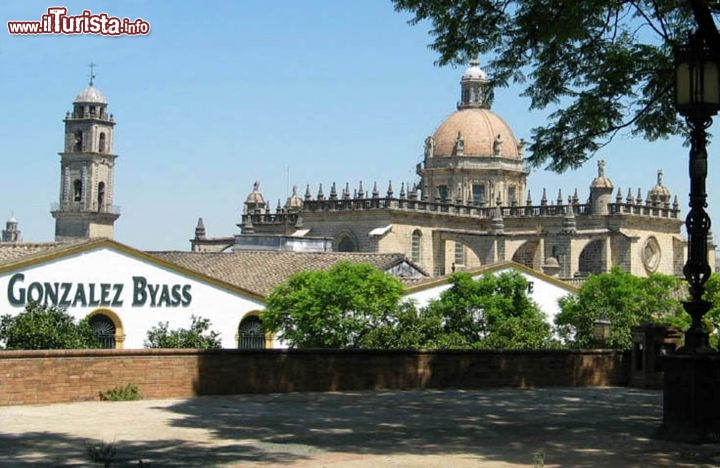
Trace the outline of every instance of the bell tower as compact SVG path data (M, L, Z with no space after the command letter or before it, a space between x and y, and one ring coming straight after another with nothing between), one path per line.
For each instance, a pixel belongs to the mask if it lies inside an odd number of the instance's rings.
M90 64L91 71L89 85L78 94L73 103L72 112L67 112L64 120L65 126L64 150L60 154L60 190L59 203L53 205L51 212L56 221L55 234L55 241L97 238L112 238L114 233L114 222L120 216L118 207L113 206L114 170L117 155L113 154L114 129L115 123L113 116L107 112L107 100L94 85L93 64Z

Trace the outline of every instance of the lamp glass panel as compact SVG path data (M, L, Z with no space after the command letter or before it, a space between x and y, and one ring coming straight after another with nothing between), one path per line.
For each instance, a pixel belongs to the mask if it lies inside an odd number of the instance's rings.
M703 104L712 104L716 105L720 104L720 84L718 81L719 77L717 64L709 61L707 61L702 68L704 72L703 92L704 94Z
M677 66L676 79L676 103L679 105L686 105L690 103L690 66L686 63L682 63Z

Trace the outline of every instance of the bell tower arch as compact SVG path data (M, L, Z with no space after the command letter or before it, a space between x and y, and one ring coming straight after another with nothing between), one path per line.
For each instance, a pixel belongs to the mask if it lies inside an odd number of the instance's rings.
M60 154L60 191L59 202L53 205L52 214L56 221L55 230L55 241L96 238L112 238L114 234L114 223L119 216L119 209L112 204L113 198L115 162L117 156L113 152L115 120L112 114L108 114L108 101L94 84L93 64L90 64L91 71L89 85L75 97L72 112L67 112L64 120L65 126L65 141L63 150Z

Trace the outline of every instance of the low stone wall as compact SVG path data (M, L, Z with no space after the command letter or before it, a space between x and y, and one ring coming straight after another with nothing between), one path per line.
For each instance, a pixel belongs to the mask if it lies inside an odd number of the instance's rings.
M0 405L51 403L99 399L100 392L131 383L136 384L145 399L217 394L270 393L321 391L438 388L473 389L498 386L519 387L628 385L630 353L607 350L565 351L388 351L362 350L275 350L253 351L225 350L143 350L0 351Z

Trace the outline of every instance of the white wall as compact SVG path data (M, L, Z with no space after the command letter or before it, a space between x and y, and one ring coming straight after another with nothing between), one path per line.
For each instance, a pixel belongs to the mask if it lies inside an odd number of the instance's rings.
M81 300L68 307L68 312L79 319L98 309L109 309L120 317L126 338L124 348L142 348L147 331L161 322L169 322L169 329L190 326L192 314L210 319L211 329L220 332L223 347L232 348L237 347L236 338L239 323L248 312L262 310L264 306L259 300L212 284L113 249L102 247L0 275L0 310L4 313L18 313L24 309L24 305L14 305L10 303L11 296L18 300L24 290L36 298L40 286L30 286L34 283L47 283L51 288L56 283L73 283L68 297L72 300L81 283L86 296L90 295L90 284L94 285L94 299L101 300L101 284L122 285L121 297L122 305L82 304ZM152 305L149 289L140 287L140 282L133 282L133 277L142 277L151 285L165 285L169 288L163 300L159 301L162 295L162 289L158 290L156 305ZM147 299L144 304L133 304L135 290L145 292ZM10 279L17 273L25 274L24 280L17 280L10 291ZM113 285L104 299L112 301L118 288ZM182 291L184 287L186 292L183 305ZM187 300L188 292L192 300ZM175 307L169 303L178 303Z

